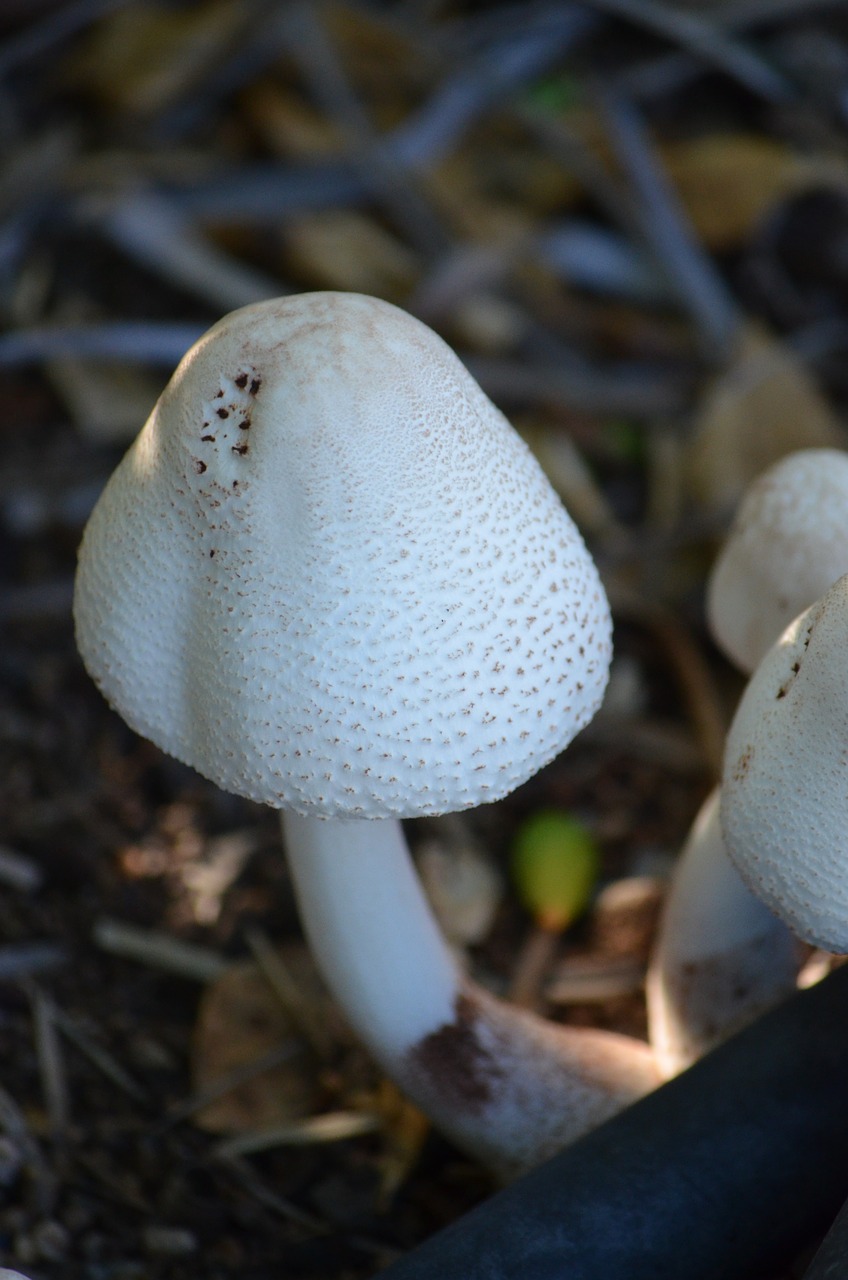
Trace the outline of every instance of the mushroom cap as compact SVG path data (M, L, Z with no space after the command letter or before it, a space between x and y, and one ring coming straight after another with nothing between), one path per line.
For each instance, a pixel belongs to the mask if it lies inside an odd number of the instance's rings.
M800 612L825 593L835 580L848 570L848 454L836 449L805 449L786 456L756 479L742 500L728 538L712 570L707 591L707 619L717 643L743 671L751 672L775 639Z
M727 740L720 819L727 849L750 888L801 937L830 951L848 952L848 691L848 576L843 577L819 600L793 622L761 662L741 700Z
M88 523L80 551L74 606L78 645L87 668L105 695L132 727L227 790L305 815L402 817L456 810L504 796L558 753L591 718L603 697L611 649L609 608L594 564L573 524L528 449L442 340L414 318L389 304L363 295L326 292L293 296L246 307L223 318L186 354L139 436L109 481Z

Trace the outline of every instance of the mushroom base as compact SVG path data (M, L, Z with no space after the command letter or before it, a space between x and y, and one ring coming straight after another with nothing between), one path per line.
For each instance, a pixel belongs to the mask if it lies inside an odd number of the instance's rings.
M659 1073L649 1046L622 1035L557 1025L499 1000L461 976L426 901L398 822L312 819L285 813L281 821L304 928L318 965L354 1029L385 1071L449 1139L506 1179L532 1167L659 1084Z

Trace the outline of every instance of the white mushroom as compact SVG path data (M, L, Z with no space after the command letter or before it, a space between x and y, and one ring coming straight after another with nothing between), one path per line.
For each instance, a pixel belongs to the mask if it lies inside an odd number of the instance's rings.
M848 812L848 577L843 577L790 625L763 659L745 691L728 736L723 783L722 824L727 850L753 891L802 938L831 952L848 952L848 879L845 847Z
M647 985L650 1039L667 1071L678 1069L737 1027L792 991L796 983L797 955L785 922L765 911L731 864L723 845L717 813L712 810L708 822L697 819L673 877ZM707 584L707 619L715 641L741 670L749 674L790 621L824 593L848 567L848 455L838 450L821 448L791 453L764 472L747 491ZM722 968L724 989L738 993L730 1005L720 998L714 982L716 966ZM703 964L705 949L712 959L709 966Z
M740 670L751 672L774 641L799 613L817 599L848 569L848 454L835 449L808 449L789 454L758 477L744 496L726 542L714 566L708 583L707 614L713 637Z
M398 819L458 810L503 797L557 754L593 715L603 695L610 652L610 615L596 570L573 524L521 440L442 341L422 324L388 304L358 295L326 293L270 301L237 311L220 322L188 353L94 510L80 552L74 612L81 655L105 695L135 729L228 790L284 810L285 840L307 935L331 988L379 1062L455 1141L507 1175L536 1162L654 1085L657 1076L648 1046L613 1034L555 1027L499 1003L459 976L413 874Z
M719 1042L787 995L794 987L798 963L794 941L788 929L747 889L726 853L720 827L720 789L716 787L700 809L679 859L663 912L658 937L647 976L647 994L650 1040L664 1075L675 1075Z

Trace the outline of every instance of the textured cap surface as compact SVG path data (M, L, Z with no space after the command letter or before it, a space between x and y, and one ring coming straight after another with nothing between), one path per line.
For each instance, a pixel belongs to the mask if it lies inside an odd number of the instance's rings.
M720 817L727 849L751 889L801 937L832 952L848 952L848 860L845 855L848 814L848 577L841 577L821 599L792 623L761 663L743 695L727 741Z
M321 293L278 299L241 309L220 321L185 357L132 448L109 482L90 520L81 547L75 597L77 638L84 662L108 699L134 728L229 791L306 814L341 816L407 816L448 811L502 797L554 756L593 715L603 695L610 653L609 609L593 563L570 519L526 447L446 345L420 322L387 303L355 294Z
M708 586L707 611L712 634L725 652L743 671L750 672L786 626L848 570L848 455L836 449L807 449L786 456L757 479L744 497L725 545L715 563Z

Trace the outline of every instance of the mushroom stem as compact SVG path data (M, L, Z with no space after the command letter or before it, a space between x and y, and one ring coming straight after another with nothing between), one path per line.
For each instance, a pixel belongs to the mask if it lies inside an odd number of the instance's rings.
M726 853L720 827L720 789L715 787L696 818L674 873L647 978L646 990L650 1038L660 1067L668 1077L682 1070L722 1040L795 990L798 959L792 934L747 887Z
M507 1179L537 1164L657 1085L660 1076L647 1044L610 1032L557 1025L497 999L461 975L430 911L410 858L401 826L396 820L329 820L282 813L283 831L303 925L318 964L355 1031L384 1070L454 1143Z
M398 820L312 819L283 810L280 818L303 925L315 958L354 1030L368 1043L375 1057L387 1068L412 1045L451 1019L460 984L456 964L443 940L412 865L402 827Z

